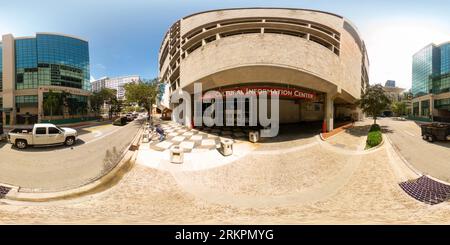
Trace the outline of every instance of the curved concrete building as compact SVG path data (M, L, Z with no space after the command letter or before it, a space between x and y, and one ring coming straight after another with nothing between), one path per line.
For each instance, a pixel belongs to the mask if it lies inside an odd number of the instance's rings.
M204 90L234 90L241 87L285 89L294 93L304 93L310 95L305 97L280 96L280 123L295 123L303 121L321 121L326 119L328 131L332 129L334 119L357 119L363 116L354 104L368 85L368 58L364 43L355 27L343 17L335 14L312 10L271 8L241 8L237 9L224 9L197 13L183 18L174 23L164 37L159 54L159 65L160 77L169 87L168 92L171 93L180 88L192 94L194 82L201 82ZM165 106L170 108L174 107L166 102Z

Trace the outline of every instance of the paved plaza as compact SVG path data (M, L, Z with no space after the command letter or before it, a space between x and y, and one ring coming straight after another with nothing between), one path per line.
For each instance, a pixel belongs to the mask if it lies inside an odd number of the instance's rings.
M450 219L450 202L446 201L432 206L414 199L398 184L421 177L403 161L390 141L386 140L384 145L374 150L365 151L359 143L364 143L366 137L358 131L363 129L365 123L355 125L355 131L345 131L324 142L315 134L298 133L296 138L276 142L253 144L244 141L235 144L233 156L227 157L221 155L215 150L204 149L188 152L184 164L169 164L167 151L153 150L149 144L139 150L139 157L130 172L118 183L105 191L72 200L57 201L39 205L1 200L5 205L0 205L0 223L91 223L192 224L213 224L217 223L234 224L409 224L448 224Z
M167 135L166 139L160 142L157 136L154 136L150 145L151 148L158 151L164 151L169 149L170 147L178 145L186 152L191 152L196 149L202 149L215 150L219 147L221 139L231 139L234 141L245 141L248 137L249 129L225 127L215 128L201 127L203 128L190 129L182 125L172 122L162 121L161 126Z

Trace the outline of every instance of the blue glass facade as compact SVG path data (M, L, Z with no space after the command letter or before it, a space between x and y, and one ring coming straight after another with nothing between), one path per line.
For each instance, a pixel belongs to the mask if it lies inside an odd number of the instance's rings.
M89 52L88 43L82 40L70 37L50 34L37 34L35 38L24 38L15 40L16 66L16 89L31 89L47 85L69 87L90 91L90 87Z
M2 43L0 41L0 92L3 91L3 80L2 82L3 76L3 67L2 63L3 63L2 55L3 51L2 47ZM2 101L0 98L0 110L2 107Z
M427 94L432 92L432 81L431 79L434 74L440 74L440 52L438 48L434 45L429 45L415 54L413 57L412 92L414 96L419 96Z
M448 44L445 44L440 47L441 53L441 75L444 75L450 73L450 43L446 43Z
M431 93L438 94L450 91L450 42L439 46L434 45L430 45L421 50L413 56L412 88L412 92L415 97Z

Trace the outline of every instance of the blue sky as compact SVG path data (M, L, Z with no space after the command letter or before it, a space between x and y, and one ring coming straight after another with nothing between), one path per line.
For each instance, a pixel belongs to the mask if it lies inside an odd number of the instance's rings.
M353 22L358 28L367 44L371 65L370 71L371 83L379 83L389 79L395 79L400 86L407 88L411 86L411 55L432 41L438 43L450 40L450 3L444 0L406 1L322 0L279 0L275 1L255 0L98 0L67 0L63 1L49 0L16 0L2 2L0 6L0 34L11 33L16 36L30 36L37 32L57 32L75 35L88 40L90 45L91 75L97 78L104 76L114 76L134 74L148 78L157 77L157 56L162 38L169 26L178 19L191 13L220 8L263 6L280 7L309 8L332 12L342 15Z

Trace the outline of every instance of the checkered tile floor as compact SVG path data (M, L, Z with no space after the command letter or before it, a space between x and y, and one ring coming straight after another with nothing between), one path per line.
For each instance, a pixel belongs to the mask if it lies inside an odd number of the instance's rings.
M162 122L161 126L164 130L167 136L165 140L161 142L155 136L150 143L150 148L159 151L164 151L175 145L179 145L185 152L190 152L195 149L201 149L214 150L219 147L221 138L224 139L233 139L236 143L236 140L247 140L248 130L241 128L232 128L228 127L218 128L202 128L190 129L173 122Z

